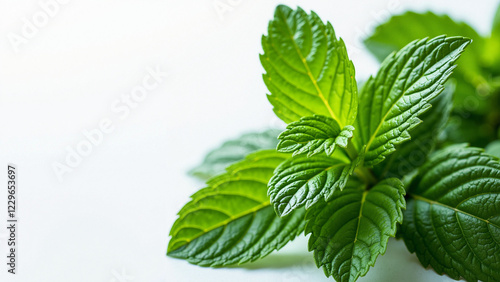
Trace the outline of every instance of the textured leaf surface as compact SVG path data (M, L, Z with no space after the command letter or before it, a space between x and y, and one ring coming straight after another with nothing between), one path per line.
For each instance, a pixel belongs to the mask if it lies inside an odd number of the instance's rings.
M396 145L410 139L408 131L421 122L418 116L430 107L429 101L438 95L443 89L443 84L452 72L454 64L466 46L470 43L470 39L459 37L450 37L441 36L431 39L424 39L412 42L398 52L391 55L384 61L381 68L375 77L370 77L363 87L360 97L359 117L356 121L354 141L358 142L357 148L366 145L365 166L372 166L384 160L386 156L393 152Z
M179 213L179 217L174 224L170 233L172 237L169 243L167 255L174 257L185 259L191 263L203 266L222 266L252 261L265 256L274 250L279 249L303 231L305 210L301 209L295 211L288 216L281 218L277 217L269 201L267 194L267 183L278 164L285 160L288 156L274 151L260 151L250 155L243 161L229 167L227 173L210 180L207 188L202 189L192 196L192 201L185 205Z
M269 193L271 201L278 215L283 216L305 205L306 209L308 209L322 199L330 199L335 190L343 189L349 177L353 172L355 168L362 160L362 156L353 162L342 152L338 150L330 157L319 155L311 157L300 156L289 159L282 163L276 170L269 183Z
M279 152L291 153L295 156L306 152L308 157L324 152L328 156L332 154L336 147L339 146L343 148L347 147L349 139L353 136L354 127L347 125L342 130L338 124L334 119L325 116L313 115L315 116L301 118L300 120L292 123L287 126L287 130L280 134L278 138L280 140L277 147Z
M264 54L260 57L262 65L266 72L263 77L266 85L271 94L268 98L272 105L277 116L287 123L299 120L302 117L311 116L315 114L331 117L337 121L342 129L346 125L352 125L356 117L357 105L357 90L354 67L347 54L344 42L337 39L333 28L330 23L324 24L314 12L308 14L300 8L293 10L281 4L276 9L274 18L269 24L267 36L263 36L262 43Z
M275 149L278 142L277 137L281 131L277 129L270 129L263 132L258 132L245 134L233 140L228 141L224 143L219 147L209 152L201 164L191 170L190 174L201 179L207 179L224 172L226 167L245 158L249 154L258 150L271 149Z
M420 170L419 175L414 179L408 193L412 196L404 216L401 232L409 250L416 253L421 263L425 266L431 265L439 274L446 274L455 279L462 277L469 281L500 281L500 164L497 159L485 154L479 149L457 145L448 148L435 154Z
M433 149L442 131L445 124L448 120L452 109L452 95L454 90L454 86L448 82L444 91L430 102L432 106L429 110L421 115L422 124L414 128L410 132L411 136L411 140L397 146L396 151L392 154L383 162L374 167L374 173L380 178L390 178L394 177L402 179L403 177L407 176L417 168L424 164L429 154Z
M306 219L306 233L312 233L309 242L309 249L314 252L315 259L318 267L323 266L326 276L333 276L337 282L356 281L358 277L363 276L368 272L369 267L373 266L378 255L385 253L389 237L394 237L396 232L396 224L401 222L403 217L402 211L405 207L405 190L400 180L394 178L384 180L369 190L365 190L365 186L352 180L344 190L335 192L333 199L329 202L317 205L307 212Z

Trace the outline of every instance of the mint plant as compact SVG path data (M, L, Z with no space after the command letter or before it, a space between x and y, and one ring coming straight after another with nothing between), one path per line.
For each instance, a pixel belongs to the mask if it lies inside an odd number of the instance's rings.
M430 265L438 274L446 274L455 279L500 281L500 163L497 157L463 144L454 145L433 152L438 134L450 116L452 91L444 91L444 85L455 67L455 63L472 40L459 36L440 36L415 40L387 57L376 75L368 79L358 93L354 65L349 59L344 42L337 38L332 25L324 22L315 14L281 5L270 22L267 35L262 38L263 54L259 57L266 72L263 77L270 93L268 97L277 116L289 125L285 130L276 136L278 143L249 141L256 136L270 136L269 132L239 138L235 144L255 144L257 151L228 166L225 172L209 179L205 188L197 191L180 211L170 233L167 255L202 266L219 267L255 261L281 248L302 233L309 235L309 251L313 252L316 264L337 281L355 281L366 274L379 255L385 253L389 238L397 235L404 240L410 252L414 252L425 267ZM213 153L201 167L207 167L227 161L224 145ZM425 157L423 165L413 160L415 152Z
M475 146L483 147L500 137L500 5L494 17L490 34L483 36L466 23L457 21L446 15L438 15L432 12L418 13L409 11L403 14L391 17L389 21L377 27L374 33L365 40L366 47L381 61L392 52L398 50L416 38L433 37L443 34L464 36L471 38L474 42L463 55L457 68L452 77L456 87L453 99L453 106L452 118L446 130L446 136L449 143L458 142L468 142Z

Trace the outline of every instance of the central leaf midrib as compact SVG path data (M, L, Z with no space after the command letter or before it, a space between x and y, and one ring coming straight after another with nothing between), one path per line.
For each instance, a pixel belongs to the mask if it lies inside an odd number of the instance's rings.
M361 219L363 215L363 210L364 204L366 200L366 195L367 195L369 191L368 190L364 190L361 199L359 215L358 216L358 220L356 229L356 233L354 239L352 247L352 253L350 261L349 274L349 276L351 276L351 272L352 262L354 257L355 245L357 241L359 232Z
M495 227L500 229L500 226L497 225L493 223L488 220L466 212L457 208L438 202L424 197L419 195L411 194L409 195L416 200L424 201L425 202L431 205L438 205L454 211L457 213L459 213L472 217L481 221L487 224L490 224Z
M412 84L407 87L405 87L406 89L402 91L402 95L397 99L394 102L381 120L379 124L374 132L371 137L366 147L366 152L368 152L372 142L374 141L377 136L378 132L383 124L387 118L387 117L394 107L401 99L401 98L405 96L406 90L410 89L415 83L428 74L426 72L428 69L423 72L418 77ZM388 92L388 96L389 96L393 89L397 78L391 86ZM415 54L416 50L417 50L422 47L420 46L414 50L412 56ZM409 59L405 62L405 66L410 61ZM402 72L398 72L398 78L401 73ZM426 57L430 54L426 54L425 57ZM397 61L393 62L397 64ZM428 43L427 41L426 44ZM426 98L421 98L424 99Z
M309 67L305 58L302 54L293 37L293 34L286 20L282 14L280 14L282 18L282 20L286 23L285 25L290 36L290 38L296 51L300 58L306 70L306 72L308 76L312 82L318 94L318 96L324 104L332 118L336 120L339 124L342 129L343 125L334 113L328 102L324 96L322 91L317 83L317 81L314 77Z
M363 211L363 207L366 200L366 196L369 191L367 190L363 192L360 205L360 209L358 217L358 221L354 241L353 243L356 243L359 231L360 225L361 220Z

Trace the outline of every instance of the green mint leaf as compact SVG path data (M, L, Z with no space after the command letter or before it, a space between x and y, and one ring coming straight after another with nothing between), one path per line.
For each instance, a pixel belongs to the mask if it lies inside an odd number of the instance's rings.
M457 22L446 15L437 15L431 12L419 13L409 11L403 14L391 17L389 21L377 27L372 35L364 41L365 45L376 58L381 62L394 51L398 51L416 38L434 37L445 34L448 36L461 36L471 38L474 43L470 46L470 50L463 54L460 65L455 72L461 72L462 67L466 71L464 64L471 61L474 65L478 65L476 55L480 55L483 50L484 39L468 24L461 22Z
M429 101L438 95L443 89L443 85L453 70L455 61L459 58L461 53L471 40L461 37L450 37L440 36L432 39L425 39L414 41L399 51L389 56L383 63L380 70L375 77L370 77L363 87L360 97L359 114L355 127L357 129L353 141L357 142L357 149L366 144L365 165L369 167L381 162L395 150L395 146L411 138L408 131L421 122L418 116L430 107Z
M449 118L452 107L452 95L454 91L454 85L448 82L444 91L429 103L433 106L421 115L422 124L410 130L411 140L396 146L396 151L392 154L383 162L374 167L375 175L381 178L390 178L395 177L401 179L410 175L417 168L424 164L429 154L434 148L440 134Z
M354 126L347 125L342 129L333 118L317 115L309 117L304 117L299 120L288 125L286 131L280 134L278 138L280 140L276 149L280 152L289 153L293 152L293 156L305 153L310 157L324 152L328 156L332 154L337 146L344 148L346 148L350 139L353 135Z
M333 276L336 281L341 282L346 281L353 282L368 272L370 266L374 266L377 256L385 253L389 237L395 237L397 223L401 223L405 206L405 190L401 181L395 178L391 178L378 183L372 188L366 191L363 184L351 180L344 190L336 190L332 201L317 205L306 213L306 234L311 233L309 241L309 250L314 252L315 261L318 267L323 267L327 276Z
M485 149L485 151L486 153L496 157L499 158L500 158L500 140L496 140L498 141L494 141L489 144L488 145Z
M468 148L462 145L455 145L438 152L423 166L419 169L419 173L409 188L410 198L401 229L401 233L410 252L415 252L419 260L425 267L432 266L437 273L449 275L452 279L458 279L462 277L469 281L500 281L500 164L498 159L483 153L481 149L473 148Z
M245 158L250 153L260 150L276 148L278 142L277 137L281 131L277 129L270 129L265 131L245 134L235 139L227 141L217 148L209 152L201 164L191 170L189 174L201 179L204 180L224 172L226 167Z
M278 215L284 216L303 206L308 209L317 203L320 199L330 200L335 191L343 189L347 181L354 170L362 161L362 154L353 162L342 152L338 150L330 157L322 155L317 155L312 157L300 156L289 159L285 161L276 169L274 174L269 183L269 189L268 193Z
M173 257L185 259L191 263L203 266L223 266L248 262L264 257L274 250L279 249L302 232L305 224L304 218L305 211L300 209L283 218L277 217L267 195L267 184L275 168L290 156L274 151L261 151L251 154L244 160L229 167L226 173L210 180L207 188L202 189L193 195L191 201L182 208L177 219L169 233L172 237L169 243L167 254Z
M331 117L336 120L341 128L347 125L352 125L356 117L358 97L354 66L348 57L344 42L337 39L333 28L330 23L324 24L314 12L308 14L300 8L293 10L286 6L281 5L276 8L274 19L269 22L268 35L262 37L262 45L264 52L260 57L261 62L266 72L263 76L266 85L271 94L267 96L277 116L287 123L299 120L301 117L310 116L316 114Z
M446 15L437 15L431 12L419 13L411 12L407 12L403 14L394 16L387 22L377 27L373 35L366 39L364 43L369 50L382 62L392 51L398 51L416 38L434 37L445 34L448 36L462 36L472 39L473 43L469 46L467 51L463 53L459 64L454 72L453 76L456 80L457 85L454 100L455 107L460 111L483 113L489 112L489 103L483 99L478 99L476 92L477 87L485 84L485 78L490 77L482 69L482 62L481 58L485 56L485 40L471 27L467 24L462 22L457 22ZM475 102L471 108L471 100Z

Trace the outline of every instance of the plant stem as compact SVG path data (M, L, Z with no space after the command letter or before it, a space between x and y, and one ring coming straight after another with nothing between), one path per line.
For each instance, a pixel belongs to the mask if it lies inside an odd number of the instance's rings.
M350 139L349 141L346 150L346 151L348 155L352 161L356 160L357 156L358 158L358 153L356 149L354 147Z
M370 169L366 168L362 164L355 169L355 173L360 177L368 184L375 184L379 181L378 180L373 174ZM352 159L350 160L355 161L358 156L358 152L357 151L354 147L350 139L349 141L346 150L348 156Z

